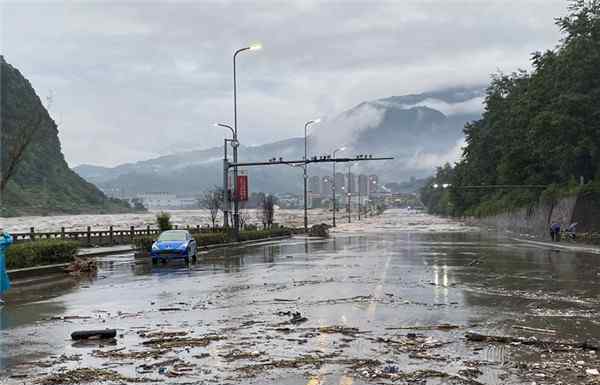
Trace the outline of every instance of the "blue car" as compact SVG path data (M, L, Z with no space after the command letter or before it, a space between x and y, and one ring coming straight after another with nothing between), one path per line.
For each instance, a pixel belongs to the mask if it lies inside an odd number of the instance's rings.
M153 244L151 250L152 263L165 262L170 259L184 259L186 263L189 263L190 259L196 259L197 255L197 243L187 230L169 230L161 233L158 238Z

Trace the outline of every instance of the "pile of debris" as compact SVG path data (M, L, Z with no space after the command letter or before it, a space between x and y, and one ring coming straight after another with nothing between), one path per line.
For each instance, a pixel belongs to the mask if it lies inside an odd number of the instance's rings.
M315 225L313 225L309 230L308 235L316 237L328 237L329 233L329 228L331 227L327 224L323 223Z
M88 274L92 274L97 272L98 268L97 263L95 259L84 259L76 257L74 261L69 264L65 269L66 272L76 275L84 273Z
M114 371L105 369L81 368L52 374L47 377L33 381L35 384L42 385L75 384L106 382L123 383L139 383L160 382L161 380L140 377L134 378L126 377Z

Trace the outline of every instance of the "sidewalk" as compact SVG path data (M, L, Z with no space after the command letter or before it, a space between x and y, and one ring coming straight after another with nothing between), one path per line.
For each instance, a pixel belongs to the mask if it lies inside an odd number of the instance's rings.
M115 246L99 247L85 248L81 248L78 252L78 256L83 257L89 257L107 255L112 254L132 252L138 250L132 245L117 245Z
M595 254L600 254L600 246L592 245L584 245L575 243L563 242L538 241L518 238L509 238L512 240L517 241L523 243L527 243L540 246L544 246L577 252L583 252Z

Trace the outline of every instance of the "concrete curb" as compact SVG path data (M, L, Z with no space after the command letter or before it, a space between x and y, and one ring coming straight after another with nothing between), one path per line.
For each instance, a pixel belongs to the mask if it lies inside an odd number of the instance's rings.
M69 265L67 262L62 264L57 264L42 266L9 270L7 272L11 280L19 280L35 276L48 275L60 273L63 273L65 268Z
M130 245L118 245L120 246L106 247L99 247L97 251L93 249L84 249L79 252L77 256L85 258L89 257L93 257L109 255L120 253L134 252L140 250L135 248Z
M251 240L239 242L232 242L220 244L216 244L203 246L199 247L200 250L210 250L229 247L235 247L264 242L281 240L290 238L294 235L283 235L285 236L272 237L268 238Z

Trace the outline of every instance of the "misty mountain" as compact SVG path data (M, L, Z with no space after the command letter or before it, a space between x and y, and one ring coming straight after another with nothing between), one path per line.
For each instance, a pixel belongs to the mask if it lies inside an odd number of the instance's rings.
M311 127L309 142L309 155L331 154L334 149L345 146L347 150L338 153L338 157L360 154L370 154L395 157L395 161L367 162L353 168L353 172L374 173L391 182L407 180L411 177L424 177L432 174L436 166L446 161L455 161L462 142L464 123L480 118L484 89L480 87L448 89L413 95L396 96L365 102ZM73 168L79 175L107 191L112 190L128 195L144 192L170 192L180 194L193 194L222 183L222 167L223 147L215 147L210 149L188 151L109 168L90 165L83 165ZM302 188L302 169L282 165L278 166L256 167L248 170L251 191L278 192L300 192ZM274 157L288 159L301 159L304 153L304 138L292 138L258 146L240 147L240 161L264 161ZM329 166L309 166L311 175L324 175L332 173ZM343 173L346 167L339 167Z

